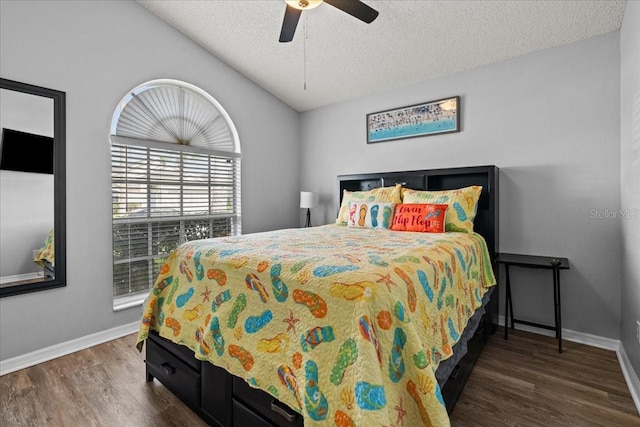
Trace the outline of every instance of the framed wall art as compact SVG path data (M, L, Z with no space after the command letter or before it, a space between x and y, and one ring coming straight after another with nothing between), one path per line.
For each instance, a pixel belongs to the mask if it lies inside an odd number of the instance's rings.
M372 143L455 132L459 132L460 106L460 97L456 96L419 104L367 114L367 143Z

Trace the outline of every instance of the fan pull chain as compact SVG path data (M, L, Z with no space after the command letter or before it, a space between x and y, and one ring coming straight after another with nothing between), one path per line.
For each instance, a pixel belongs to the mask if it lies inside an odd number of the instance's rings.
M304 29L303 50L303 81L304 79L303 86L305 92L307 88L306 85L306 76L307 78L306 71L306 52L307 30L307 18L305 13L304 18L305 22L304 23Z

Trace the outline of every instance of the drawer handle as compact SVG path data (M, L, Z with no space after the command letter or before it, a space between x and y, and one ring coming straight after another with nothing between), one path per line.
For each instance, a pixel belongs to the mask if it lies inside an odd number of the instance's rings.
M160 365L164 370L167 375L172 375L176 373L175 368L170 365L170 364L165 362Z
M458 375L461 367L459 366L461 365L456 365L452 371L449 377L450 378L454 379L457 378Z
M271 403L271 410L285 418L288 422L293 422L297 419L297 414L293 413L293 414L283 407L277 401L273 400Z

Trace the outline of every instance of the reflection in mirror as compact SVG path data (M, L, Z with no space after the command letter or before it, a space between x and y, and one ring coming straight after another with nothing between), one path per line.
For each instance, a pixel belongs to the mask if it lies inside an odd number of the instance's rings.
M0 297L51 288L65 286L64 221L64 121L64 109L65 93L4 79L0 80L0 177Z
M53 227L53 135L53 100L39 96L0 89L0 127L2 131L2 138L0 148L0 226L2 230L0 237L0 246L2 253L0 260L0 285L40 282L45 279L44 268L36 260L45 265L47 261L37 254ZM29 167L44 164L49 168Z

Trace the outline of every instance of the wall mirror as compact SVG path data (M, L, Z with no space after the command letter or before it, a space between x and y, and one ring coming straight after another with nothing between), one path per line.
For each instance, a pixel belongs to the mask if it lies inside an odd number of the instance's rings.
M66 133L65 92L0 78L0 293L2 297L66 286L65 171L65 141Z

